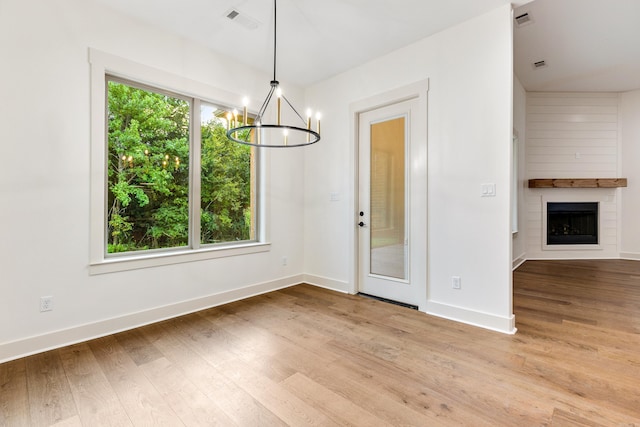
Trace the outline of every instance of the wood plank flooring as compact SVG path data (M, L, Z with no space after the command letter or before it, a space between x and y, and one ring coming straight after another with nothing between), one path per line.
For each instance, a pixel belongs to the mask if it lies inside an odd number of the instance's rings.
M509 336L425 315L417 311L361 297L345 295L307 285L301 285L115 335L0 364L0 425L5 426L314 426L400 426L481 425L528 426L640 426L640 262L611 260L603 261L527 261L514 274L514 307L519 333Z

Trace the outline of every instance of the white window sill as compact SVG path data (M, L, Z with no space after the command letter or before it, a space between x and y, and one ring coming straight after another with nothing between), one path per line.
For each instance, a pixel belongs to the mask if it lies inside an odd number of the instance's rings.
M197 250L187 249L163 252L158 252L151 254L135 254L128 256L114 257L106 258L98 262L94 262L89 265L89 274L94 275L125 271L160 266L227 257L251 254L255 253L266 252L270 250L270 243L257 243L253 242L239 245L203 248Z

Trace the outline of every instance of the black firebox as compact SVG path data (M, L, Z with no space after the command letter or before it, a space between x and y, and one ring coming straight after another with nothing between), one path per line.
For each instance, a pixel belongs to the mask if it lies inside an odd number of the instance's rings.
M598 244L598 202L564 202L560 203L552 202L547 202L547 245L555 245Z

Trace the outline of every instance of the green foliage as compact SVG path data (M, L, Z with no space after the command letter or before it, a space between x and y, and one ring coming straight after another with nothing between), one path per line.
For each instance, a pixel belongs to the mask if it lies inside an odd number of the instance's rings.
M247 240L251 239L251 147L232 142L226 136L226 130L219 122L213 120L202 126L202 166L201 183L202 187L201 198L201 243L216 243L221 242ZM249 211L249 222L246 217L245 211Z
M109 253L184 246L189 243L189 103L177 98L136 88L118 82L108 82L108 89L108 249ZM214 243L250 239L252 226L251 203L251 151L248 147L228 141L223 124L217 119L213 119L202 125L201 218L201 243Z
M124 217L117 213L113 213L109 221L109 227L111 231L111 235L113 239L113 244L117 245L121 241L125 241L128 239L129 233L132 229L132 224L128 221L128 217Z

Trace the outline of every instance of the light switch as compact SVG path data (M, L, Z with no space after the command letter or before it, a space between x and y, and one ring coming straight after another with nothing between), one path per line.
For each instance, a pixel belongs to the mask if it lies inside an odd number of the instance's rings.
M481 197L495 197L496 195L496 184L494 183L488 183L486 184L481 184Z

